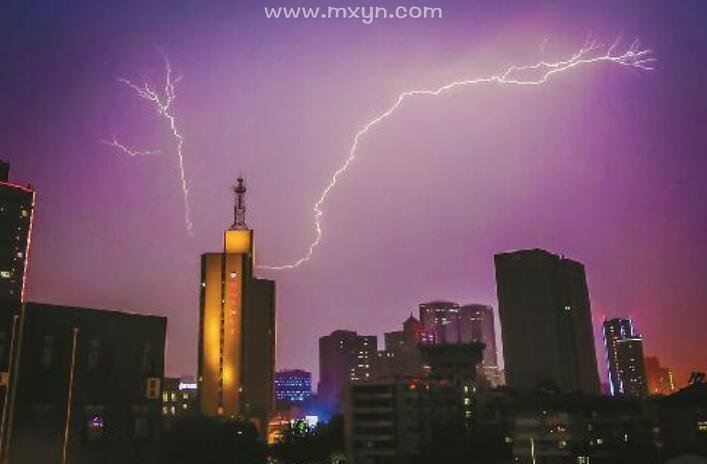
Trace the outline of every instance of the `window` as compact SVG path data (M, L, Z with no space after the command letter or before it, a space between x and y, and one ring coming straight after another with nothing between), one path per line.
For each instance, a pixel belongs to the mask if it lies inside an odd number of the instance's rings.
M100 362L100 340L95 338L90 340L89 345L89 350L87 360L87 367L90 372L97 369Z
M50 335L46 335L43 337L42 354L42 365L44 369L48 369L52 367L53 363L54 356L54 337Z
M141 360L141 366L143 374L148 374L152 372L154 367L153 366L153 360L152 345L149 343L145 343L143 346L143 350Z
M89 440L101 440L104 436L104 418L100 415L96 414L89 417L86 423L86 435Z
M697 421L697 430L700 432L707 432L707 420Z

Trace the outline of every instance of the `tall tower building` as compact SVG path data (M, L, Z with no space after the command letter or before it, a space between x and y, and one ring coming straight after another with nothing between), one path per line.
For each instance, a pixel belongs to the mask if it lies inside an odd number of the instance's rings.
M494 367L498 366L496 342L494 323L494 315L492 306L480 304L469 304L461 307L460 320L461 343L465 343L480 342L484 344L483 358L482 362L483 366Z
M657 357L647 356L645 358L645 365L648 394L653 395L669 395L675 391L674 381L672 371L668 368L661 365L659 360Z
M589 297L584 266L580 263L550 253L539 248L495 255L496 280L505 360L506 385L522 393L531 393L542 387L557 388L564 393L578 391L589 394L599 394L599 380L594 345Z
M422 336L423 342L440 344L447 343L460 343L461 332L459 323L461 308L459 304L455 302L439 300L420 304L419 309L419 320L422 326Z
M318 391L319 398L333 411L339 411L345 389L348 382L371 379L377 354L377 337L360 335L353 331L337 330L319 339L319 355L320 381Z
M275 359L275 283L269 280L259 279L254 275L253 254L254 232L246 226L246 185L240 177L234 189L236 196L233 225L224 233L223 252L202 254L201 261L200 320L198 373L200 410L204 415L232 417L253 420L264 434L273 406L273 382Z
M0 303L13 303L24 301L26 290L26 279L35 197L35 193L32 187L9 183L9 164L0 160Z
M615 396L621 395L639 397L645 397L648 391L647 386L646 371L643 351L642 338L634 330L634 325L632 319L622 318L617 318L604 321L603 329L607 358L610 393Z

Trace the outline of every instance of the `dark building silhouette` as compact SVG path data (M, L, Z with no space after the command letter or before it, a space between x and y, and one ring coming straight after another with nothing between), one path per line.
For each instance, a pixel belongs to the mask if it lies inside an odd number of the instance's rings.
M296 402L302 402L310 399L312 392L312 377L310 372L298 369L292 370L282 370L275 373L275 393L277 401Z
M437 453L443 450L431 450L433 438L441 428L454 425L463 428L465 414L464 405L464 394L460 389L446 382L433 379L398 377L394 378L367 380L352 384L344 406L346 461L356 464L391 464L421 462L441 462L420 460L422 456L430 451Z
M584 266L578 262L537 249L495 254L496 279L505 361L506 382L509 387L523 393L533 392L540 388L558 389L563 392L573 392L578 391L590 394L599 394L599 380L595 354L589 298Z
M663 453L667 456L679 455L683 453L707 456L707 384L700 381L690 385L668 396L658 399L661 435L663 440Z
M203 254L201 258L201 282L198 375L200 411L205 415L246 419L254 422L262 436L265 435L269 418L274 409L273 388L275 357L275 282L258 278L254 275L253 254L253 231L245 224L245 198L246 188L242 178L234 189L236 194L235 217L232 227L225 232L223 252Z
M483 344L479 343L468 343L464 344L424 344L419 346L424 360L430 367L429 377L432 378L446 381L458 387L470 386L476 378L476 370L482 359Z
M319 339L319 357L320 379L318 391L319 400L334 412L340 410L341 403L346 387L350 382L371 379L377 352L377 336L360 335L353 331L338 330Z
M477 365L481 362L483 343L458 344L442 343L438 344L426 343L417 346L431 370L424 376L414 376L398 375L390 377L355 381L349 387L344 409L347 458L357 464L365 464L419 462L423 455L439 456L444 450L436 448L435 437L447 430L465 431L472 426L474 417L473 413Z
M384 378L398 376L416 376L424 374L424 365L421 353L418 348L422 335L422 327L419 321L411 315L404 321L402 330L385 333L385 349L377 352L374 371L372 376L376 378Z
M0 160L0 182L8 182L9 180L9 163L3 160Z
M0 304L12 302L19 302L25 298L27 264L28 262L35 197L35 191L29 186L23 186L9 182L9 164L5 162L0 162Z
M162 409L161 382L164 371L164 354L166 318L92 309L32 303L24 303L20 309L17 335L10 374L10 392L7 408L3 411L2 442L2 462L25 463L47 463L68 462L77 464L100 463L158 463Z
M625 318L616 318L603 322L603 329L607 359L610 391L613 396L621 395L643 397L647 395L647 386L642 339L634 330L633 320Z
M510 391L496 391L480 393L478 400L478 429L488 434L490 439L505 442L509 448L511 457L487 462L511 462L523 464L544 463L603 464L664 462L655 460L656 452L654 441L656 437L654 416L641 400L633 398L622 398L577 394L547 394L517 395ZM483 445L489 444L485 439Z

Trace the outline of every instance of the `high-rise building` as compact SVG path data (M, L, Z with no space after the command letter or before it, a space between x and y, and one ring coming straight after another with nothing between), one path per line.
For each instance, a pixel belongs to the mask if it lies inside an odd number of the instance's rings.
M377 353L377 336L360 335L353 331L338 330L319 339L319 357L320 379L318 394L319 399L333 411L339 411L345 389L350 382L371 379Z
M669 368L661 366L658 357L647 356L645 359L645 365L647 385L649 395L671 395L675 390L674 380L672 372Z
M261 434L265 433L269 417L273 409L273 382L275 359L275 282L257 278L254 273L253 256L254 231L247 227L245 219L246 205L245 200L246 186L240 177L234 190L236 194L235 217L233 225L224 233L223 252L203 254L201 258L201 282L198 375L200 411L207 416L239 417L254 421Z
M419 318L422 328L422 341L426 343L460 343L461 333L461 328L459 323L461 308L458 303L447 301L439 300L420 304L419 309Z
M424 374L425 368L421 353L417 346L421 343L422 331L420 322L415 318L411 314L409 318L403 322L403 330L385 333L385 350L378 352L373 376L377 378L383 378L401 376L415 376Z
M2 415L0 462L27 463L90 463L151 463L159 463L162 402L161 394L164 371L164 353L167 318L102 310L26 302L21 305L9 384L9 402Z
M9 164L0 160L0 304L25 301L26 278L35 196L34 190L29 186L23 186L9 182Z
M622 395L638 397L643 397L647 395L647 385L642 342L642 338L634 330L634 325L632 319L622 318L617 318L604 321L603 328L607 358L610 393L615 396Z
M480 304L469 304L461 307L460 315L461 333L461 343L483 343L484 347L482 363L483 367L497 367L498 365L494 324L494 315L492 306Z
M589 298L584 266L580 263L539 249L523 250L495 255L496 281L504 351L506 384L519 392L530 393L540 388L558 389L563 392L581 392L589 394L599 394L599 380L595 354Z
M298 402L302 402L307 400L311 397L312 389L312 378L310 372L297 369L292 370L284 370L276 372L275 377L275 393L277 401Z

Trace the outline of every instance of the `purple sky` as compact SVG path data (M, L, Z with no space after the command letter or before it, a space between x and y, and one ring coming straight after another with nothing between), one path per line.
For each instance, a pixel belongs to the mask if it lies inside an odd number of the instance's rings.
M444 8L443 20L388 21L365 25L355 21L266 21L262 5L316 5L317 1L123 1L109 7L98 2L8 1L0 7L0 157L10 160L14 180L34 183L39 192L30 274L30 296L35 300L168 315L168 373L193 374L196 366L199 254L219 249L222 230L230 224L232 199L228 186L243 172L249 185L249 224L256 229L257 259L264 264L295 260L304 252L314 233L310 208L348 151L354 133L393 102L401 90L496 73L509 65L564 57L579 47L588 33L609 43L620 33L653 49L659 61L655 71L643 72L605 64L573 70L540 87L469 86L442 97L413 99L362 141L359 157L326 202L323 241L309 264L294 271L262 273L278 283L278 367L317 369L317 338L339 327L377 334L395 329L420 302L439 298L496 304L492 253L539 246L586 263L595 320L627 314L635 318L648 354L658 355L684 381L690 369L707 369L706 197L707 97L707 7L701 1L585 2L426 2ZM185 139L185 165L196 236L186 235L174 142L164 120L115 77L162 83L162 51L182 77L174 108ZM131 146L163 151L151 158L129 158L98 142L115 135ZM422 2L381 0L367 5L426 5Z

